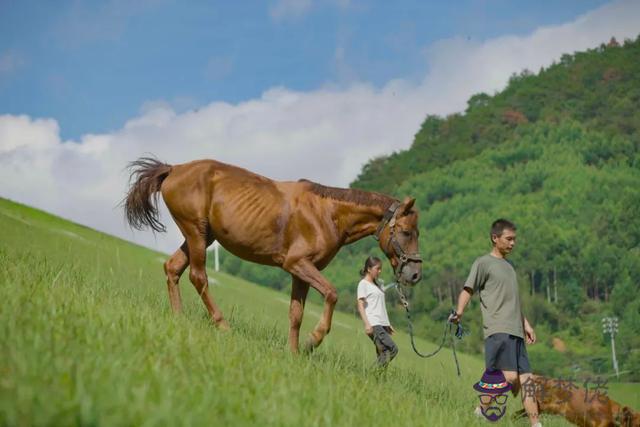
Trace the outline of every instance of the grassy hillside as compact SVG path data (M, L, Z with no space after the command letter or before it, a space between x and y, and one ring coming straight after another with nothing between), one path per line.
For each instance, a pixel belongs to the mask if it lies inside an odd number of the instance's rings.
M213 294L231 322L232 332L219 332L210 325L203 307L189 281L182 280L184 314L176 317L170 313L161 266L165 256L30 208L0 198L0 337L0 424L16 426L37 425L315 425L485 425L470 415L476 399L471 386L482 374L483 364L479 358L460 354L463 376L457 379L450 351L425 361L412 354L406 334L396 336L402 353L385 374L378 375L371 369L374 358L372 347L357 318L336 312L333 330L318 351L310 356L291 356L286 348L288 299L281 293L222 274L211 273ZM609 393L620 401L640 407L639 395L613 386ZM320 306L308 304L303 329L308 332L319 316ZM545 426L567 425L562 419L548 417ZM426 351L434 350L434 345L419 340L419 346ZM511 399L510 413L521 406Z

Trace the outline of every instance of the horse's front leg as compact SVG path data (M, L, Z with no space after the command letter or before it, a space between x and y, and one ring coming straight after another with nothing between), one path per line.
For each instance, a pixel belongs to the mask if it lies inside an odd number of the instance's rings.
M190 272L189 277L191 281L201 298L211 318L215 325L224 330L229 329L229 325L223 316L222 312L213 300L208 291L208 278L206 272L206 248L209 242L207 242L206 233L201 232L200 228L192 223L180 223L179 225L185 236L188 248Z
M304 307L309 288L309 284L292 275L292 282L291 299L289 313L290 326L289 339L290 348L293 353L297 353L299 348L299 331L302 323Z
M320 345L324 338L329 332L331 328L332 318L333 313L337 300L337 292L335 288L308 259L300 259L289 264L285 263L285 269L305 282L317 290L324 297L324 307L322 315L319 321L310 335L305 347L305 351L311 351L315 348Z

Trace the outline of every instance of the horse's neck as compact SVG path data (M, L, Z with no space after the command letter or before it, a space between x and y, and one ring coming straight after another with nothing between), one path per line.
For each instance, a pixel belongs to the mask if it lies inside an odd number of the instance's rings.
M347 213L341 221L342 227L341 232L343 236L345 244L354 242L375 233L379 224L383 217L387 207L381 204L372 206L359 206Z
M303 180L302 184L309 192L332 204L333 212L332 216L338 230L338 237L342 244L347 244L358 240L375 232L386 211L395 200L391 197L378 193L355 189L346 189L329 187Z

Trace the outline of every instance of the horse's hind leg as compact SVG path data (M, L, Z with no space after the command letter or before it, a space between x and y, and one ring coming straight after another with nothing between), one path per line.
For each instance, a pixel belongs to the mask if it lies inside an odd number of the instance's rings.
M304 307L309 288L309 284L292 275L292 282L291 299L289 313L290 326L289 339L290 348L293 353L297 353L299 344L299 332L302 321Z
M189 264L188 249L185 241L178 250L165 262L164 267L165 273L167 277L167 285L171 307L174 313L180 313L182 308L180 292L178 285L180 277Z
M191 232L185 234L187 242L188 248L190 271L190 279L196 289L207 309L214 323L222 329L228 329L229 325L224 318L221 311L209 294L208 289L208 278L206 272L206 246L211 243L213 239L200 231L197 226L192 228Z

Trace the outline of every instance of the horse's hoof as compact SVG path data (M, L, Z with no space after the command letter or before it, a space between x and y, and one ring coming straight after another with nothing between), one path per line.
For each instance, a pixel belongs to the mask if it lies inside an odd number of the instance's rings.
M314 351L317 346L314 339L310 337L306 342L304 348L304 353L306 354L310 354Z
M297 347L293 348L295 347L290 347L290 353L295 356L299 355L300 353L299 349Z
M218 322L216 326L221 331L230 331L230 326L226 320L221 320L223 321Z

